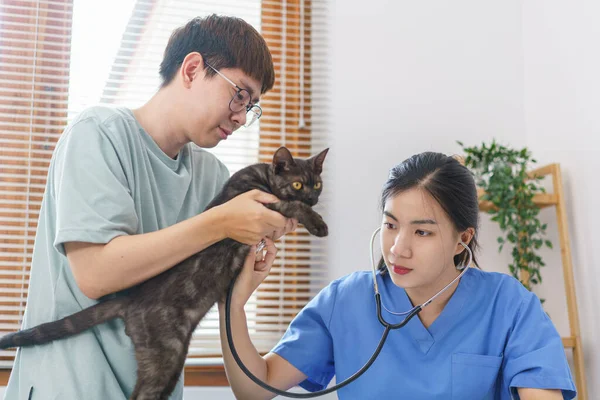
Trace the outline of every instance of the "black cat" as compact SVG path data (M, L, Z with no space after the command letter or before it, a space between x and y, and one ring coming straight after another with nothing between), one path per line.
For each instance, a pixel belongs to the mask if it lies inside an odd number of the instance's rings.
M134 345L137 364L137 382L130 400L157 400L168 399L175 386L182 371L193 332L204 316L217 301L224 299L233 277L241 268L251 247L228 238L218 242L162 273L135 287L123 296L108 300L57 321L46 323L33 328L6 335L0 339L0 348L19 347L45 343L73 335L115 318L124 319L126 333L131 339ZM316 204L322 189L321 171L328 149L309 159L294 159L288 149L281 146L274 155L272 164L262 163L249 166L232 175L218 195L212 200L207 209L225 203L241 193L256 189L273 194L279 198L280 202L264 205L287 217L297 219L311 234L321 237L328 235L328 228L321 216L310 208Z

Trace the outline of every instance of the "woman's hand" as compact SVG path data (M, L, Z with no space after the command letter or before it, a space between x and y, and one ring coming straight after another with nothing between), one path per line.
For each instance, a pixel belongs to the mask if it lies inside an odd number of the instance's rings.
M252 294L260 284L268 275L275 259L277 253L277 249L271 239L265 238L265 245L264 249L256 253L256 246L251 246L241 271L235 283L234 290L232 296L232 307L242 308L246 303Z

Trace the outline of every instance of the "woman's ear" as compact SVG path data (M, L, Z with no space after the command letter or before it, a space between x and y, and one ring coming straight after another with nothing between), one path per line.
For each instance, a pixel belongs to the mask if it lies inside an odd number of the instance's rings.
M460 234L460 240L466 245L468 245L473 238L475 233L475 232L474 228L468 228ZM466 250L465 249L459 242L456 247L455 256L461 253Z

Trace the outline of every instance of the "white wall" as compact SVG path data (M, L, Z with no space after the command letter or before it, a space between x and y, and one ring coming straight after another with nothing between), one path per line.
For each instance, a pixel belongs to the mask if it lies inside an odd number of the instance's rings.
M600 53L597 48L600 37L600 26L597 19L600 14L600 3L595 0L560 1L554 0L531 0L524 3L523 9L525 86L524 90L527 143L542 162L561 162L567 205L582 337L584 348L589 398L598 398L600 394L600 347L597 337L600 330L600 320L598 287L600 283L599 258L593 248L600 239L600 234L596 227L600 219L596 198L600 193L600 182L597 177L600 169L600 75ZM568 333L568 325L564 308L558 306L563 292L558 274L560 263L554 262L547 267L552 269L552 281L543 289L543 296L554 301L553 308L557 316L562 313L559 321L563 332ZM551 224L548 229L556 229L555 224ZM545 258L550 257L549 253L545 252Z
M331 278L369 267L368 244L372 230L379 224L378 197L389 168L414 153L430 150L452 153L460 152L455 139L473 145L495 138L505 144L517 147L530 146L540 163L559 162L562 166L566 194L582 333L586 355L588 395L595 399L600 393L600 383L591 380L600 376L600 348L595 336L600 330L597 287L600 281L593 245L600 237L592 228L600 219L600 213L593 205L595 195L600 195L600 183L594 178L599 166L600 94L600 54L597 50L600 28L596 21L600 6L595 0L569 2L553 0L485 2L474 0L416 2L373 0L367 4L356 0L337 2L332 30L333 90L332 147L328 160L333 182L330 239ZM544 283L536 292L546 300L546 308L562 336L569 335L559 251L542 252L547 264L543 272ZM496 243L499 228L483 214L481 236L483 248L479 258L484 269L506 272L510 256L507 251L498 255ZM549 222L549 237L558 249L554 209L542 211L541 218Z
M380 223L377 202L389 168L414 153L431 150L453 153L459 151L456 139L472 145L496 136L516 146L526 145L523 106L523 64L520 1L486 2L467 0L448 2L425 2L372 0L366 8L360 0L347 0L337 5L333 26L333 103L332 148L328 156L327 166L333 174L331 191L334 201L331 212L331 277L368 267L368 240L373 229Z

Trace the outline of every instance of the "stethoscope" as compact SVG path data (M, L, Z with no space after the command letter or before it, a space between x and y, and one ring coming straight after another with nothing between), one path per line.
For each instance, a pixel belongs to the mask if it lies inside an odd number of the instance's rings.
M450 287L464 275L471 265L473 256L471 250L466 244L461 241L460 243L467 251L469 255L468 263L464 267L461 273L431 298L422 304L414 307L410 310L402 313L393 312L388 310L382 303L378 287L376 276L376 263L373 257L373 245L376 235L380 232L381 226L373 232L370 243L370 254L378 320L385 328L384 332L374 353L364 366L354 374L342 382L331 387L320 391L309 393L296 393L284 391L271 386L263 382L251 373L242 362L235 348L232 337L230 315L230 310L233 288L239 272L234 278L228 291L225 308L226 314L225 318L227 339L232 354L239 367L250 379L263 388L272 392L278 395L294 398L308 398L317 397L337 390L347 385L355 380L365 372L373 363L378 356L385 342L390 331L401 328L407 324L411 319ZM382 307L388 312L395 315L407 315L402 322L395 324L391 324L384 319L382 313ZM260 251L260 246L256 252Z

